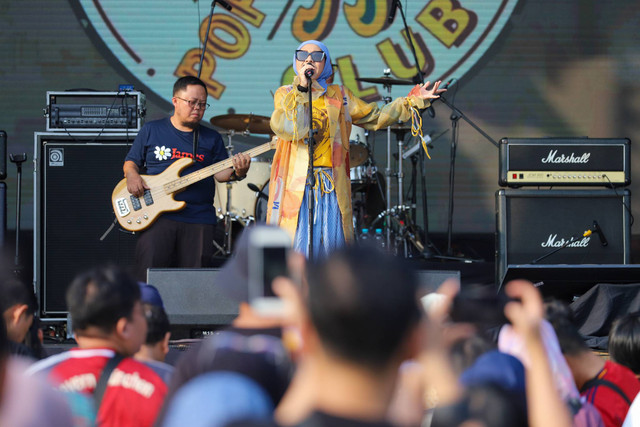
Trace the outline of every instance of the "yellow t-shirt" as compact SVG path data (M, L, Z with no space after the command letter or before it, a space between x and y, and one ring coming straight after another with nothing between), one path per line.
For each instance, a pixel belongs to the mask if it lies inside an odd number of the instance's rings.
M325 100L324 96L322 96L312 102L313 128L319 131L315 135L316 146L314 150L314 156L313 163L314 167L332 167L332 145L330 139L329 120L326 108Z

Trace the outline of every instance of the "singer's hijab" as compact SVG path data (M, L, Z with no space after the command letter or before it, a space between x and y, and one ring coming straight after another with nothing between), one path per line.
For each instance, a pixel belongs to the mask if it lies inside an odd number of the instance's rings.
M324 52L325 56L325 64L322 73L318 76L316 80L324 89L323 93L326 92L327 86L326 80L332 75L332 64L328 49L323 43L315 40L310 40L302 43L298 46L296 50L300 50L304 46L308 44L312 44L320 48ZM296 74L298 73L296 63L296 56L294 51L293 60L293 67Z

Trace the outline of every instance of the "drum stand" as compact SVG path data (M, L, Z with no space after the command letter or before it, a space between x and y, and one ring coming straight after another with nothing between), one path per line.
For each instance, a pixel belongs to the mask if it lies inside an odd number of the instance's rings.
M417 234L413 230L413 223L408 215L405 213L412 208L404 206L403 187L404 181L403 161L402 157L404 144L404 137L408 128L387 126L387 162L385 171L386 193L385 191L386 210L380 213L376 219L372 222L372 228L380 219L385 218L385 223L386 247L390 249L394 247L397 253L400 249L405 257L408 255L409 249L407 244L407 240L414 242L418 239ZM397 173L392 173L392 146L391 135L392 131L396 133L398 158ZM398 205L392 206L391 187L391 182L394 175L396 176L398 187ZM391 103L391 83L382 84L389 94L384 98L385 104ZM395 243L392 247L392 235L395 235L394 239L398 245L401 241L402 249L398 248ZM392 224L396 225L397 230L393 230ZM402 216L403 220L398 220L398 216ZM421 242L417 242L421 247Z
M223 256L229 256L232 252L232 222L235 221L239 222L244 226L246 225L237 215L232 213L232 195L233 183L229 181L226 184L226 190L227 196L225 210L223 217L224 223L224 237L223 246L220 246L214 239L213 244ZM232 139L236 132L233 130L229 130L227 134L228 138L228 142L225 147L228 153L229 157L233 156L233 144Z

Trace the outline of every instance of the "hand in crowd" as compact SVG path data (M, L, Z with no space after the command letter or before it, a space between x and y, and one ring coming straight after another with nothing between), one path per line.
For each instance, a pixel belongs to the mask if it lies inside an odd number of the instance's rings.
M505 315L510 321L514 328L520 335L526 339L535 338L539 337L541 320L544 318L544 310L542 298L539 292L530 282L523 280L516 280L508 283L505 288L506 295L515 300L506 305L504 311Z

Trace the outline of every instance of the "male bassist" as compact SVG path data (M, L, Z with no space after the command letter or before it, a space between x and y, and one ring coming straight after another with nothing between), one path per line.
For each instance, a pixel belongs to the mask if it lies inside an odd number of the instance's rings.
M208 106L206 85L197 77L187 76L178 79L174 84L172 102L175 110L171 117L146 123L137 136L124 162L123 169L129 193L140 198L149 187L140 174L140 168L145 166L148 175L159 175L176 160L185 157L193 158L193 132L198 131L198 147L194 164L185 169L183 174L187 174L228 158L221 135L216 131L199 125ZM216 217L213 204L215 185L212 177L194 183L175 196L175 200L186 201L185 209L164 213L151 226L140 233L137 244L135 258L135 273L138 280L146 281L146 269L167 267L196 268L206 266L213 254L213 236ZM241 152L232 157L233 168L225 169L213 175L217 181L224 182L244 179L250 166L250 158Z

